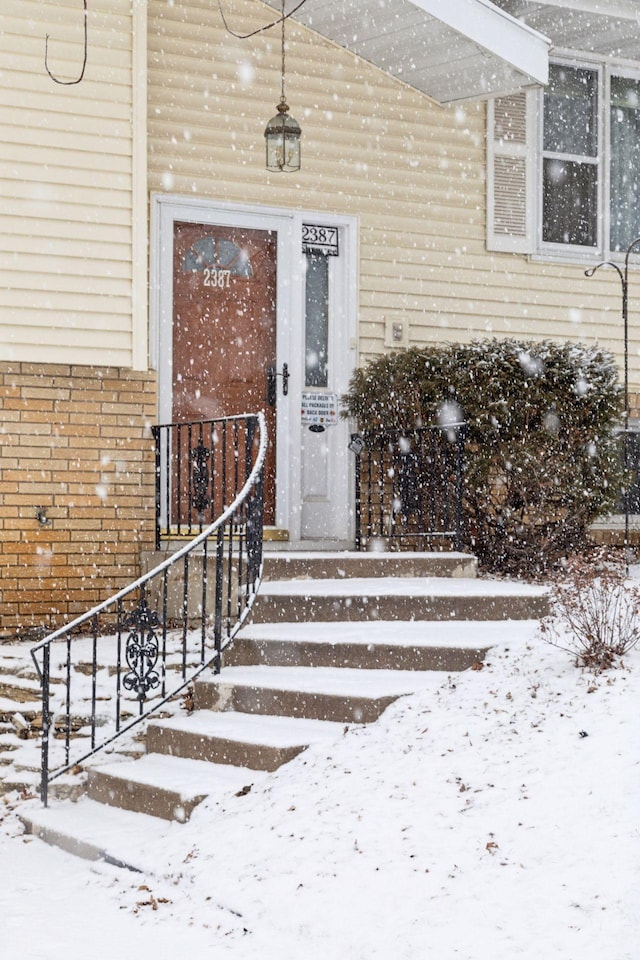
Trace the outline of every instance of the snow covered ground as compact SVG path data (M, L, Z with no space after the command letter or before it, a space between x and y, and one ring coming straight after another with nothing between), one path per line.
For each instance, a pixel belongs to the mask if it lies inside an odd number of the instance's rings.
M442 678L439 686L396 701L375 725L350 729L331 744L318 744L241 796L200 805L187 825L172 825L158 848L147 851L148 873L140 874L79 860L22 833L16 816L7 805L0 826L0 902L2 955L27 960L113 960L114 955L167 958L177 956L279 960L399 960L419 958L450 960L636 960L640 955L640 732L640 649L628 654L624 667L596 676L577 670L567 654L539 640L518 638L516 622L512 640L490 651L484 669Z

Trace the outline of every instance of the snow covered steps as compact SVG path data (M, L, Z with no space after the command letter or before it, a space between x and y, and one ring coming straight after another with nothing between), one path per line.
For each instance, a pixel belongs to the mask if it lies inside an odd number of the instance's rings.
M472 555L456 552L376 552L341 551L337 552L287 551L264 553L264 580L327 579L401 577L437 577L474 578L477 573L477 559Z
M188 820L194 808L206 797L220 797L240 791L245 792L264 775L260 771L188 757L150 753L137 760L116 762L88 770L87 793L90 799L126 810L137 811L159 818L181 822Z
M333 578L269 581L263 584L252 612L252 623L278 622L396 621L429 620L492 620L537 618L547 613L547 592L542 588L503 581L484 581L470 578L404 577L383 577L379 578Z
M343 731L343 725L329 722L285 716L262 716L233 711L221 712L198 710L190 715L150 724L147 733L147 746L149 751L175 756L196 758L214 763L225 763L257 770L271 771L294 757L313 742L338 737Z
M536 626L538 620L516 621L458 621L377 621L356 622L260 623L248 625L238 635L233 645L225 654L223 676L227 676L227 668L240 665L266 665L282 667L330 667L363 670L378 670L457 671L467 669L483 658L493 644L508 641L515 634Z
M100 812L103 805L143 816L141 822L154 818L182 823L189 819L194 808L206 797L218 799L246 793L269 772L295 757L312 743L337 738L344 733L344 724L299 718L197 710L189 715L150 723L147 733L147 755L135 761L119 761L88 768L86 791L89 807L83 799L78 810L97 819L98 833L94 838L89 824L69 816L69 802L52 799L48 810L43 811L39 802L30 802L22 808L21 817L28 831L77 855L89 859L101 859L135 868L139 858L123 857L118 844L113 845L113 829L101 836L101 824L112 827L114 816ZM60 810L61 822L55 816Z
M149 855L178 824L150 815L109 806L82 796L76 803L53 801L47 809L33 800L25 804L20 814L28 832L48 843L83 859L95 861L99 860L120 867L142 872L148 868Z
M197 682L195 690L196 706L201 709L238 712L266 716L280 716L343 724L373 722L398 697L430 686L440 681L431 673L418 673L414 671L353 669L330 667L302 667L246 666L242 667L226 667L217 678ZM262 721L259 726L262 731L265 725Z
M122 813L125 833L137 815L146 831L154 820L185 822L202 799L242 796L252 785L314 743L332 742L353 724L373 722L397 697L440 684L443 670L453 672L475 666L493 644L533 634L548 605L543 589L498 581L477 581L475 559L461 554L284 554L266 556L265 575L252 619L225 653L222 673L201 678L194 684L192 712L149 722L146 737L146 756L136 761L103 762L98 755L86 766L86 796L76 805L80 815L75 833L69 803L52 800L48 811L29 804L22 815L29 829L85 856L97 856L135 866L138 856L123 860L114 830L115 814ZM94 838L84 816L97 823Z

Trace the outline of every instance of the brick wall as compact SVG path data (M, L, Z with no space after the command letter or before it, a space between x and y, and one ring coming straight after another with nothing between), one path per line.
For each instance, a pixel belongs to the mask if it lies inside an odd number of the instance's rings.
M26 635L53 628L86 610L138 576L140 551L151 548L154 537L154 461L150 426L156 422L156 374L113 368L17 363L0 363L0 636ZM47 521L41 524L35 513L43 510Z

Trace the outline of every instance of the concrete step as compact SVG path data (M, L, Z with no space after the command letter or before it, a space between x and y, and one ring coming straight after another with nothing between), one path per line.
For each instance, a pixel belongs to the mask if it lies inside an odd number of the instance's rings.
M243 667L226 667L218 677L198 681L195 685L195 701L198 709L239 712L264 715L278 715L344 723L366 723L375 721L386 708L400 696L437 685L439 681L436 674L394 670L371 670L299 667L247 666Z
M88 770L87 797L98 802L164 819L185 822L189 819L193 810L205 797L229 795L241 790L245 793L264 773L231 766L155 753L150 753L137 760L115 762Z
M253 770L271 771L292 759L311 743L340 736L345 728L343 724L287 717L255 715L233 712L217 712L198 710L188 716L149 724L147 732L147 751L249 768Z
M487 651L493 644L534 635L538 621L422 621L376 621L340 623L276 623L252 624L244 628L224 654L223 680L229 667L263 664L282 667L332 667L341 668L425 671L457 671L467 669L483 659Z
M477 562L474 556L462 553L452 552L433 553L429 552L358 552L352 551L330 552L304 552L300 551L272 552L264 553L264 580L306 579L332 579L386 577L435 577L474 578L477 573Z
M287 622L389 621L432 620L495 620L540 618L548 612L548 593L545 588L515 584L504 581L487 581L468 578L456 579L387 577L376 579L349 578L343 579L265 581L262 585L257 599L252 609L252 623Z
M83 859L105 862L136 871L142 871L153 868L153 853L168 835L168 831L176 826L162 819L117 808L82 797L76 802L51 800L46 809L37 801L30 801L22 805L18 811L27 831L45 841Z

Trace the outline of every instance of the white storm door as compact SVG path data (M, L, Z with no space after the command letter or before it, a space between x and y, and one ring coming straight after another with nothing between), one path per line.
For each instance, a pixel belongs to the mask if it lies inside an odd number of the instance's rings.
M344 218L305 218L302 224L301 345L302 350L299 434L300 462L300 539L343 547L351 545L353 539L354 471L353 456L348 449L350 428L348 423L340 418L340 399L347 389L356 358L357 224L355 220Z

